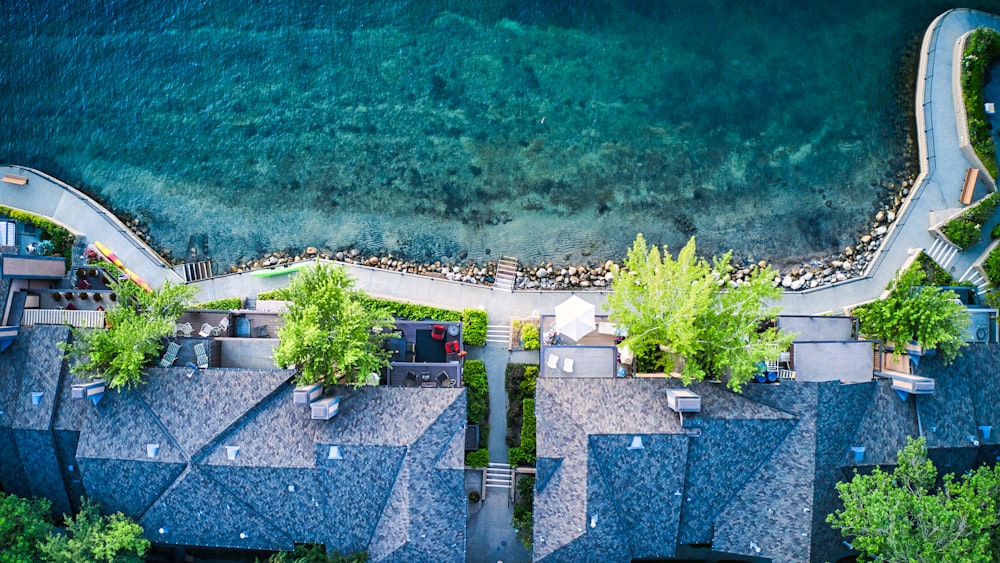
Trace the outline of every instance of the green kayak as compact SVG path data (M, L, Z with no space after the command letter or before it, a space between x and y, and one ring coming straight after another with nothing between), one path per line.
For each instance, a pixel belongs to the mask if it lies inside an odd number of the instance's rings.
M313 263L311 262L299 262L297 263L285 266L277 266L264 269L255 270L249 273L251 276L258 277L267 277L285 275L295 272Z

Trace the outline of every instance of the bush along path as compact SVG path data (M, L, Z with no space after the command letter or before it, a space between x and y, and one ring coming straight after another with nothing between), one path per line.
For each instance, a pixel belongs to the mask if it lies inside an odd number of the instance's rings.
M508 451L510 465L533 469L536 459L535 385L539 372L539 366L527 364L508 364L506 371L506 388L508 396L506 444L510 447ZM530 474L518 472L516 476L513 513L511 524L518 532L518 538L529 550L532 546L533 520L533 497L534 477Z

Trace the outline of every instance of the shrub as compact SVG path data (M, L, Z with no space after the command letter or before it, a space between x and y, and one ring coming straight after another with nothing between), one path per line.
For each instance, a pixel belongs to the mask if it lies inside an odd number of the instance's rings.
M465 460L465 465L469 467L486 467L489 462L489 454L487 449L481 449L466 453Z
M1000 58L1000 33L986 28L979 28L968 36L963 55L962 74L962 91L968 119L970 140L974 150L992 177L997 179L998 169L994 143L987 122L984 106L983 92L987 79L989 67Z
M235 298L225 298L197 304L192 306L191 309L214 310L233 310L242 308L243 303L241 298L233 297Z
M459 311L450 310L427 306L366 296L361 302L364 307L377 307L397 318L409 320L418 320L429 319L437 321L460 321L463 317Z
M468 498L469 502L476 503L480 501L481 499L480 495L478 491L471 491L468 496Z
M521 441L520 448L522 452L524 461L531 464L535 463L536 459L536 431L535 404L534 398L528 398L523 400L523 416L521 434Z
M257 297L258 300L288 300L290 297L290 291L286 288L279 288L274 290L266 292L259 293Z
M481 360L466 360L464 368L462 378L468 392L468 404L467 411L469 424L479 424L485 422L489 413L488 396L488 386L485 365Z
M41 231L40 239L51 243L51 255L61 256L65 259L67 272L72 262L72 253L76 238L70 231L52 221L42 217L4 206L0 206L0 215L37 226Z
M521 340L524 350L536 350L540 348L539 329L534 323L527 323L523 325L521 332Z
M978 242L981 234L979 225L966 220L962 217L958 217L949 221L942 230L943 234L954 244L964 251L968 249Z
M517 489L517 500L513 512L511 524L518 532L517 534L520 541L529 549L531 549L533 532L533 498L535 479L530 476L522 476L517 479L516 491Z
M991 239L996 239L1000 238L1000 224L998 224L994 226L994 227L991 231L990 235Z
M487 325L488 321L486 311L482 309L466 309L462 311L463 333L463 339L466 344L476 346L484 346L486 342Z
M994 192L989 194L973 206L966 210L962 215L966 220L981 225L986 223L992 216L997 207L1000 202L1000 193Z
M983 263L982 266L991 285L996 286L1000 285L1000 246L991 251Z

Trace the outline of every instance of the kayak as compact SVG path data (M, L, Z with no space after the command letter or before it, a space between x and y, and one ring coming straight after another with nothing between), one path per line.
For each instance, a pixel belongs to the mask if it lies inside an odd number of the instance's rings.
M122 262L108 247L97 241L96 240L93 244L97 251L118 268L131 280L145 290L149 292L153 291L150 285L133 271L124 266Z
M278 267L273 267L265 269L260 269L250 272L250 275L256 277L267 277L291 274L311 264L313 262L300 262L290 265Z

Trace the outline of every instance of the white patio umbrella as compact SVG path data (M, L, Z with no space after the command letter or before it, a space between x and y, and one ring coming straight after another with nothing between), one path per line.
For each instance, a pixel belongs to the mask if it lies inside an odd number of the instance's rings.
M555 307L555 319L554 330L576 341L595 330L595 306L574 295Z

